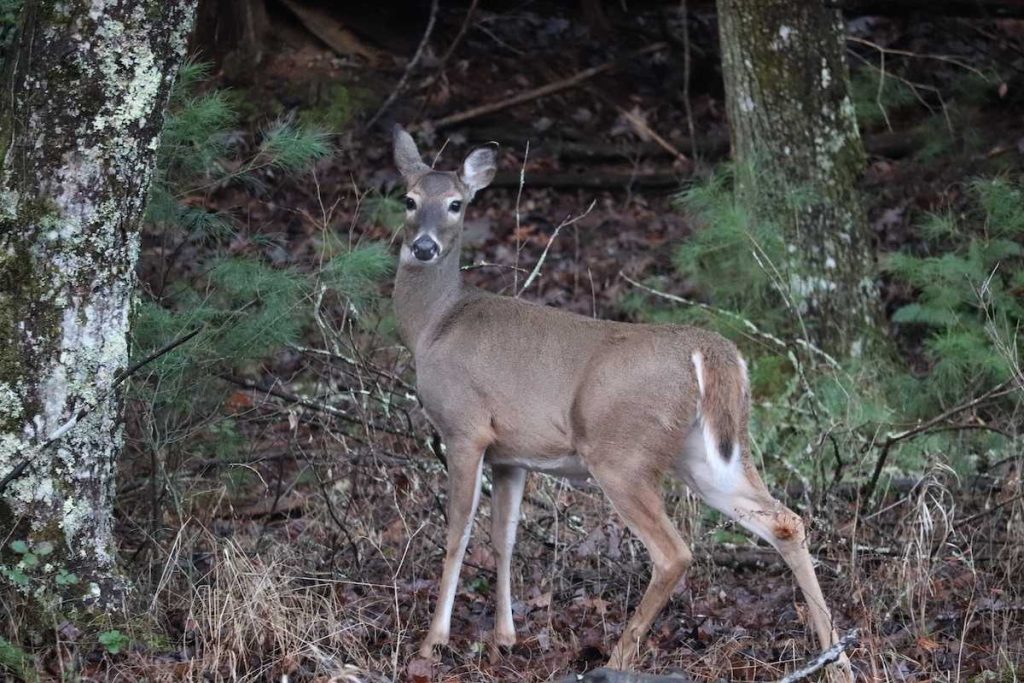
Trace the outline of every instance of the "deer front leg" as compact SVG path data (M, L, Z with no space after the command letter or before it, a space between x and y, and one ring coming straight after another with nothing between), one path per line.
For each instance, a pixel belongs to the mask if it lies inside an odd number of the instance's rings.
M492 470L493 486L492 507L492 540L497 558L497 598L495 636L495 644L502 646L513 646L516 640L511 603L511 561L526 478L526 470L518 467L494 466Z
M421 657L428 658L432 656L434 646L448 644L451 616L462 563L479 499L484 449L477 444L456 442L450 450L448 458L448 521L446 553L437 602L431 626L419 652Z

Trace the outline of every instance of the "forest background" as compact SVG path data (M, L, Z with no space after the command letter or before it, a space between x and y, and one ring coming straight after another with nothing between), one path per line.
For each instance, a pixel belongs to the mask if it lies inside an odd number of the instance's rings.
M1019 681L1024 653L1024 507L1020 328L1024 313L1024 5L1014 0L766 3L761 11L739 2L383 2L342 6L315 0L202 0L192 20L185 1L121 24L164 48L156 119L129 132L103 139L128 141L151 184L121 215L140 226L136 264L124 272L128 362L106 378L111 389L80 404L72 429L107 410L125 425L108 496L102 485L84 498L109 509L109 561L79 562L62 535L44 536L25 519L46 514L18 496L63 475L47 456L1 440L0 668L21 679L182 680L551 680L602 665L649 576L647 555L596 489L538 475L530 479L514 564L514 606L521 642L509 651L492 647L494 566L485 506L474 529L453 620L452 645L437 663L416 658L444 555L444 450L418 406L411 356L398 342L389 294L404 211L400 181L390 159L390 124L406 124L438 168L453 169L476 144L499 143L499 175L468 209L463 277L484 289L610 320L701 324L734 339L751 363L755 457L770 487L808 521L820 578L841 632L857 632L850 659L864 680ZM800 667L813 652L791 576L773 552L672 484L667 503L698 558L645 642L642 669L704 680L772 680ZM0 329L13 339L33 281L18 259L22 225L46 223L10 198L20 166L4 161ZM48 3L2 0L0 26L6 80L30 88L27 28L53 21ZM2 433L20 436L28 362L0 349ZM62 99L55 97L49 127L66 147L87 147ZM4 105L4 145L17 148L17 108ZM93 585L117 604L79 604ZM118 441L114 423L91 444Z

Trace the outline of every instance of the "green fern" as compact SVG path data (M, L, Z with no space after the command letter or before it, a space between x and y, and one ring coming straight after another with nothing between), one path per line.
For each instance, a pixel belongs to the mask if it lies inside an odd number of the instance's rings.
M948 213L928 216L921 227L927 251L943 252L935 257L902 253L889 255L885 265L887 270L916 289L916 301L902 306L892 315L895 323L922 326L929 331L923 344L932 366L926 378L917 381L915 412L925 413L948 401L962 399L974 386L988 386L1008 378L1017 359L1007 358L993 344L993 337L1011 339L1024 322L1024 304L1020 298L1021 272L1024 267L1024 247L1017 241L1024 233L1024 211L1020 187L1003 178L975 180L969 187L973 201L957 221Z
M677 204L699 219L700 227L675 253L675 264L679 272L695 281L712 304L718 307L740 312L757 311L760 320L770 328L782 323L781 307L775 306L772 282L764 264L784 262L784 245L779 228L765 221L754 222L737 196L734 187L737 169L730 167L713 175L708 181L691 186L677 197Z

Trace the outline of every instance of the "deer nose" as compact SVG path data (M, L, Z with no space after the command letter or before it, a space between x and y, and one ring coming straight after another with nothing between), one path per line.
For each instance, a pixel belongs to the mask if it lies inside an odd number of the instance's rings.
M430 236L424 235L416 239L411 246L414 256L421 261L428 261L437 256L439 249L438 245Z

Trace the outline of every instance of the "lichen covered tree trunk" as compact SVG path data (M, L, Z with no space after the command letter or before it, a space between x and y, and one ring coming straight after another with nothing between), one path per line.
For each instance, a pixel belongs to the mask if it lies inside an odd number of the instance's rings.
M0 477L0 537L7 542L0 552L0 577L32 594L80 598L83 604L106 609L119 598L112 531L114 468L122 446L121 395L116 381L128 361L128 325L139 245L138 227L147 194L170 87L183 58L194 12L194 0L25 0L17 42L8 48L0 111Z
M838 10L826 9L820 0L717 0L728 115L740 194L754 220L778 226L786 244L786 263L764 264L777 269L781 286L814 343L837 355L858 355L871 336L878 318L878 295L872 279L872 254L865 215L855 187L864 163L864 153L849 95L843 20Z

